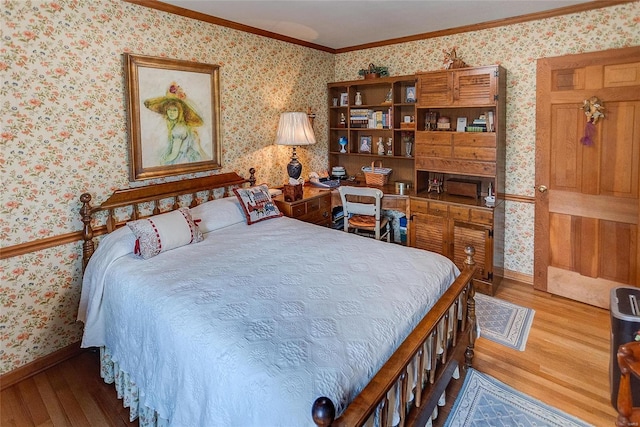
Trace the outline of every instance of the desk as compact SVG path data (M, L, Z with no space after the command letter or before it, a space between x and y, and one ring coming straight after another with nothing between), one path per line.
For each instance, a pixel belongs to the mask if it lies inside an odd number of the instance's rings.
M343 205L337 188L329 189L314 186L306 183L303 188L303 199L293 202L285 202L282 195L272 198L280 210L287 216L322 225L329 225L326 221L328 219L330 224L330 215L327 219L327 211L324 208L324 202L330 192L330 208L328 212L331 213L334 207ZM394 210L404 213L407 218L409 218L409 196L415 193L413 190L405 191L405 194L401 195L395 192L395 185L391 184L383 186L369 186L362 182L349 182L345 181L343 185L348 186L355 186L379 188L383 191L382 206L383 209ZM409 220L406 227L410 227Z
M373 186L367 185L363 182L344 182L344 186L354 186L378 188L382 190L384 194L382 201L382 209L396 210L404 213L409 218L409 197L412 193L411 190L402 195L396 193L394 184L390 184L382 186ZM331 207L341 206L341 199L337 189L332 189Z

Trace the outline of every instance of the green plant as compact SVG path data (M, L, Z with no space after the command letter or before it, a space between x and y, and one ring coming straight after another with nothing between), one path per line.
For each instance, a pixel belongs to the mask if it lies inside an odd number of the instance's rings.
M363 76L365 76L369 74L376 74L380 76L380 77L384 77L389 76L388 67L382 66L376 66L372 63L370 63L367 69L361 69L358 71L358 75Z

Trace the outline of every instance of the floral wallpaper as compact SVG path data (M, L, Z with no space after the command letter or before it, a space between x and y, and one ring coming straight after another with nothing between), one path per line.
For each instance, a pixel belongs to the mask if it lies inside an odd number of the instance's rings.
M115 189L161 181L129 182L123 53L180 59L220 65L222 142L222 172L235 171L248 176L249 167L257 167L257 180L275 185L284 182L291 149L273 145L281 111L306 111L309 106L317 116L314 128L318 143L297 151L306 170L326 169L327 154L326 83L333 80L334 55L324 52L150 9L117 0L4 1L2 5L2 44L0 69L3 73L1 155L3 189L1 197L0 238L4 247L81 230L79 194L89 191L97 205ZM7 259L0 263L0 373L4 373L80 340L83 325L75 321L81 285L80 242Z
M0 238L4 247L81 230L78 195L89 191L98 204L115 189L161 181L129 182L124 78L122 52L216 64L221 65L222 170L243 172L256 166L259 181L277 185L285 180L290 150L273 145L279 114L284 111L305 111L309 106L317 116L314 128L319 143L297 151L307 171L327 168L326 82L357 79L357 70L371 62L388 66L392 76L442 68L442 49L457 45L459 55L470 65L502 64L508 70L507 149L508 163L507 192L518 195L533 196L535 129L535 58L640 45L640 3L634 2L576 14L522 24L335 55L114 0L69 0L47 1L3 0L0 20L2 35L0 70L3 75L0 140L3 189L0 201ZM75 322L81 286L80 242L1 260L0 269L0 373L8 372L75 342L81 338L82 325ZM507 209L506 269L532 275L533 249L533 204L508 202Z
M442 69L443 50L456 46L458 55L468 64L474 66L501 64L507 71L506 194L533 197L535 184L535 117L536 95L536 59L640 45L640 1L621 5L558 17L449 36L363 50L336 55L336 81L358 79L357 70L370 63L388 66L391 75L400 75ZM505 269L527 275L533 275L533 259L534 205L529 203L507 202L506 208Z

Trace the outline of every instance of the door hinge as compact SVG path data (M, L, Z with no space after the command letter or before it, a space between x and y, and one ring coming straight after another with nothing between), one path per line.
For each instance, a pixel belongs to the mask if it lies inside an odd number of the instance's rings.
M492 238L494 237L494 233L493 229L489 229L491 230L488 230L488 237Z
M496 93L494 96L494 101L498 101L499 97L498 93L497 95Z
M497 69L495 70L494 71L494 77L499 77L499 70Z
M493 273L491 272L489 272L488 275L487 274L489 280L493 280Z

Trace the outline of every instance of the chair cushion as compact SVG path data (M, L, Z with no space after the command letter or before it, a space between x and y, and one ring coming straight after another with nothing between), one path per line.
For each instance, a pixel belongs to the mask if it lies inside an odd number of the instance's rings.
M375 227L376 221L374 216L364 215L355 215L349 218L349 225L353 227Z

